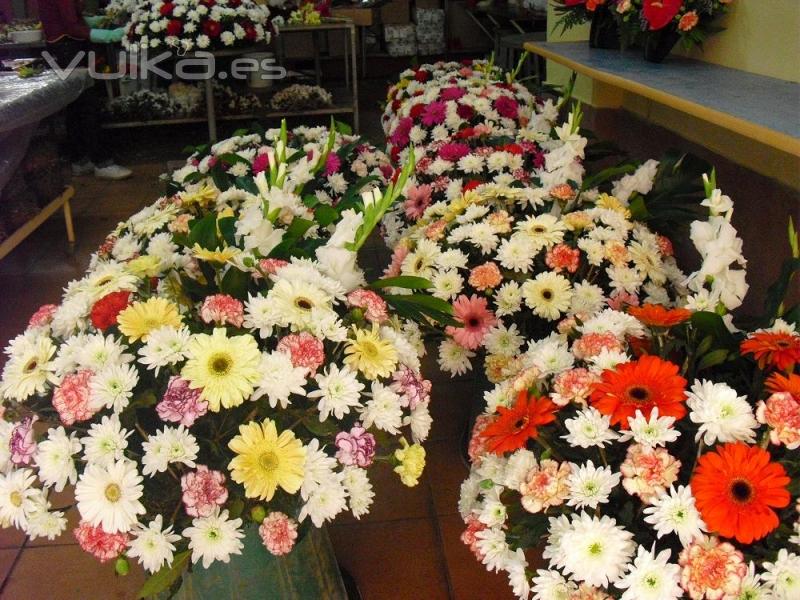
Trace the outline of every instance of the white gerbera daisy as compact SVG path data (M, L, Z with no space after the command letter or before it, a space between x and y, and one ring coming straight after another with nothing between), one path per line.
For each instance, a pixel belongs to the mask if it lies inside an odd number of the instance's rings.
M193 519L191 526L183 530L183 537L189 539L189 547L192 551L192 562L196 563L202 559L203 568L207 569L213 562L218 560L224 563L228 563L232 554L241 554L243 544L241 540L245 534L239 530L242 524L242 518L230 519L227 509L220 512L216 509L209 517L200 517Z
M691 421L700 425L695 438L696 442L702 437L705 445L711 445L717 442L728 442L741 441L753 444L755 437L755 431L759 426L752 409L745 396L738 396L735 390L724 383L716 383L706 380L695 381L688 393L686 403L690 410L689 416Z
M371 382L371 392L364 394L369 398L360 410L362 422L365 428L375 427L392 434L398 434L401 426L403 414L400 396L392 390L379 382Z
M16 528L26 530L28 525L28 520L32 512L36 510L42 498L41 491L33 486L36 478L31 469L24 468L13 470L5 474L0 474L0 521L11 524Z
M461 375L472 369L472 364L470 359L475 356L475 353L463 347L448 338L440 343L439 350L439 354L437 362L442 370L452 375Z
M270 291L267 297L272 304L275 315L276 324L282 327L290 327L292 331L314 330L314 321L313 314L319 311L326 312L330 310L333 300L332 296L320 287L309 282L295 279L289 279L281 276ZM280 271L282 275L286 267Z
M634 417L628 417L629 430L623 431L620 438L620 442L626 442L632 439L638 444L651 448L663 446L675 441L680 435L679 431L673 428L675 418L668 416L659 417L658 407L654 407L649 418L644 417L641 411L637 410Z
M569 280L555 272L546 271L537 274L535 278L527 280L522 284L522 294L526 304L535 314L544 319L555 320L568 311L573 292Z
M595 467L591 460L585 464L578 466L574 466L567 480L567 484L569 488L569 497L566 504L580 508L596 508L599 504L608 502L609 493L620 483L621 473L613 473L610 467Z
M8 399L23 402L35 394L42 394L46 392L49 386L56 383L55 366L52 359L56 351L56 347L48 336L31 331L18 336L11 341L5 351L9 358L4 367L0 381L0 398L4 397Z
M655 498L648 507L643 510L646 515L644 521L654 526L658 538L670 533L677 534L682 544L686 546L694 539L700 537L707 529L695 505L695 500L689 487L680 485L677 489L672 485L669 491Z
M180 540L181 536L174 533L171 525L163 529L163 517L159 514L146 527L142 526L136 528L131 531L132 538L129 544L128 556L138 558L145 570L154 573L163 566L172 562L175 550L175 543Z
M187 327L183 326L177 329L171 326L164 326L150 332L146 341L139 351L140 358L139 362L144 365L150 370L154 370L157 377L161 368L173 365L181 362L187 358L188 354L187 348L192 335Z
M535 216L530 216L516 225L517 230L527 235L531 240L536 251L546 247L554 245L562 241L567 226L561 220L554 216L549 214Z
M356 373L346 366L340 369L335 363L331 363L320 373L315 376L315 380L319 388L307 394L308 398L319 398L318 407L320 414L320 421L324 421L332 414L338 419L342 419L352 408L360 405L360 394L365 386L356 378Z
M196 467L195 460L199 451L199 446L194 436L182 424L177 427L168 426L152 435L142 444L144 455L142 459L143 474L147 476L166 471L170 464L179 463L192 468Z
M136 463L126 460L118 460L105 468L97 464L88 464L75 486L75 496L81 517L93 525L102 527L107 533L128 532L137 521L138 515L146 513L146 509L139 500L143 493L142 476L137 472Z
M61 492L68 483L74 485L77 480L77 471L73 457L82 450L82 446L74 431L68 435L63 426L48 430L47 438L38 444L34 460L38 470L38 477L46 487L54 486L55 491Z
M128 405L139 379L136 368L131 365L115 364L108 366L91 378L90 388L91 392L91 402L95 405L113 409L113 413L119 413Z
M610 417L602 414L593 407L589 407L577 413L575 417L566 420L565 425L569 433L561 437L571 445L586 448L594 446L603 447L618 439L619 435L610 428Z
M266 395L270 405L273 409L279 404L283 410L291 403L289 399L292 394L305 396L306 392L303 387L305 384L309 369L302 367L295 367L292 363L290 355L284 352L275 351L268 353L262 353L259 369L261 378L251 400L257 400Z
M100 423L93 423L90 427L87 435L80 440L84 448L84 457L87 463L103 466L109 466L114 462L124 458L124 451L128 445L127 438L131 435L131 431L123 429L117 416L102 416Z
M560 544L564 573L577 581L582 581L594 586L605 586L618 580L635 550L636 545L630 532L617 525L616 520L607 516L593 517L584 512L573 516L569 528L561 535Z
M615 583L615 587L626 591L621 595L621 600L676 600L682 597L683 592L680 583L680 566L669 562L670 552L667 548L655 555L654 551L649 551L640 545L633 563L627 566L628 572L620 580Z

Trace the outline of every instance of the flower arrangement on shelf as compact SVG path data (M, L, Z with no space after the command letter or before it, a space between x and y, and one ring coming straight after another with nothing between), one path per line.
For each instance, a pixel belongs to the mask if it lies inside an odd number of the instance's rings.
M722 315L741 301L725 271L742 273L741 241L729 223L732 203L716 188L713 177L705 183L710 219L692 224L692 238L703 256L702 267L688 278L693 293L685 307L673 308L660 303L604 309L585 317L564 319L557 334L531 342L510 375L485 394L486 410L476 421L469 448L472 465L469 478L462 485L459 509L467 527L461 538L488 569L507 571L514 593L521 598L660 598L790 598L797 594L800 556L789 551L788 544L800 542L800 507L794 501L800 466L792 451L800 444L800 381L794 369L800 360L800 338L793 325L773 316L770 326L747 333L736 330ZM544 566L530 572L525 551L543 547ZM780 315L781 298L771 302Z
M109 101L104 111L112 121L146 121L164 119L171 119L190 116L196 113L200 107L199 103L190 106L175 99L167 92L163 90L139 90L130 94L116 97Z
M169 588L190 563L206 568L241 552L244 527L257 528L267 550L278 556L289 552L310 521L317 528L347 509L357 518L367 513L374 497L368 472L381 463L394 470L405 485L415 486L426 461L420 442L428 436L430 384L420 373L421 337L418 326L405 319L380 281L368 286L355 254L403 185L413 165L412 159L384 193L372 188L349 196L335 207L320 205L304 193L323 172L336 135L332 130L322 154L292 150L285 127L262 137L270 140L266 170L244 176L213 167L190 184L148 206L118 226L95 253L85 277L69 283L60 304L43 306L31 319L27 330L10 342L0 384L4 415L0 424L2 472L0 476L0 520L35 537L57 538L68 528L64 510L52 505L47 493L72 486L80 521L72 532L82 549L104 562L116 559L119 571L133 558L155 576L145 586L148 596ZM249 161L236 152L238 141L217 144L221 162ZM391 285L424 286L424 282L393 280ZM415 314L435 315L427 302ZM413 298L404 298L402 307L414 309Z
M166 2L159 0L148 0L138 4L132 14L122 41L123 47L132 52L148 49L174 49L181 52L188 52L200 50L210 51L251 45L260 42L268 42L270 38L269 25L269 10L266 5L257 3L253 0L173 0Z
M333 107L333 98L332 93L319 86L303 84L294 84L277 91L271 99L270 104L273 110L285 112L300 112L325 108Z
M298 8L292 11L287 20L287 25L321 25L323 16L330 16L330 11L328 6L323 2L318 4L310 0L301 3ZM327 9L328 14L322 15Z

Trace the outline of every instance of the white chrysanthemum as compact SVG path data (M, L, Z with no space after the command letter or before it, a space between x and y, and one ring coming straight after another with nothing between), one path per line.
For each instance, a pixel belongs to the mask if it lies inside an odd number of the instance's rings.
M429 409L429 401L417 405L411 412L410 415L403 420L403 424L410 426L412 439L414 443L421 443L425 441L429 435L432 424L432 418Z
M586 281L574 283L569 313L574 314L592 315L602 308L605 303L605 299L602 288Z
M786 548L780 548L775 562L764 562L762 578L766 585L771 588L773 600L796 600L800 595L800 555L788 552Z
M670 533L675 533L685 547L693 540L701 536L707 529L695 505L695 500L692 494L690 487L681 485L676 488L672 485L670 490L652 500L650 505L644 509L645 521L653 526L658 538Z
M536 457L534 453L528 450L523 449L515 452L509 456L506 464L506 468L502 480L502 484L507 487L516 490L527 480L527 475L533 467L538 465Z
M157 377L161 368L170 366L181 362L187 358L188 354L187 348L191 337L191 333L188 328L184 326L177 329L171 326L165 326L150 332L145 342L138 352L140 357L139 362L144 365L150 370L154 370Z
M110 366L130 363L134 360L133 356L125 352L126 347L122 344L112 335L93 334L86 336L75 354L75 361L78 368L87 369L97 373Z
M327 521L334 519L347 505L347 492L343 484L341 473L335 473L321 481L309 495L299 514L299 521L303 521L308 516L316 527L320 527Z
M67 526L67 519L62 511L50 511L48 505L41 505L30 513L28 518L27 533L31 540L34 540L41 537L52 541L61 535L65 530Z
M7 472L11 456L10 447L10 442L11 436L16 426L15 422L7 421L4 419L0 419L0 473Z
M618 580L635 550L636 545L630 532L617 525L616 520L607 516L593 517L585 512L573 515L569 528L560 536L560 556L564 574L570 576L577 581L582 581L594 586L605 586Z
M74 456L81 451L82 446L77 437L77 433L73 432L68 435L63 426L48 430L47 438L38 444L34 460L38 468L38 476L45 487L53 486L56 492L62 491L67 484L75 484L78 475L75 463Z
M48 336L31 331L18 336L11 341L5 351L9 358L4 367L0 381L0 398L4 397L8 399L23 402L35 394L42 394L46 392L49 386L56 383L55 366L52 359L56 352L56 347Z
M320 414L320 421L324 421L332 414L338 419L342 419L345 414L349 414L351 409L360 405L360 394L365 386L357 380L356 373L346 366L340 369L335 363L331 363L320 373L314 377L319 389L306 394L310 398L319 398L318 407Z
M180 535L174 533L171 524L163 529L163 517L159 513L146 527L142 526L136 528L131 532L132 538L129 543L128 557L138 558L144 569L152 573L156 572L163 566L172 562L176 548L175 543L181 539Z
M620 483L621 473L613 473L610 467L595 467L591 460L581 466L574 466L567 480L569 490L568 505L580 508L596 508L599 504L608 502L609 493Z
M514 314L520 310L522 302L522 291L520 285L515 281L508 281L500 286L495 295L496 316L505 316Z
M736 600L772 600L773 596L764 584L762 580L762 575L755 572L755 564L751 561L748 566L748 572L742 580L738 595Z
M464 253L457 249L450 249L440 253L437 260L437 265L440 269L444 269L448 270L453 269L463 269L467 268L468 258Z
M334 476L334 471L338 466L337 460L322 450L318 438L313 438L306 447L306 458L304 466L304 479L300 491L301 497L305 500L325 481L329 478Z
M91 392L91 402L95 405L113 409L113 413L119 413L129 404L133 391L139 380L136 368L131 365L109 365L91 378L90 388Z
M528 272L530 269L537 251L533 243L526 237L515 234L509 238L502 241L497 252L497 259L503 267L517 272L524 273Z
M509 545L506 537L506 533L500 528L487 528L476 533L476 545L480 553L483 557L483 562L488 570L493 571L504 570L509 561L512 560L514 554Z
M659 410L656 406L652 411L649 418L644 417L641 411L637 410L634 417L628 417L629 429L621 433L620 442L626 442L632 439L638 444L651 448L665 446L669 443L673 442L680 436L680 432L673 427L676 418L668 416L659 416Z
M274 351L269 353L262 353L259 369L261 378L251 400L257 400L266 395L270 405L273 409L279 404L283 410L290 404L289 397L293 394L305 396L306 392L303 387L305 385L308 369L303 367L295 367L292 363L290 355L284 352Z
M123 429L117 416L102 416L100 423L93 423L90 427L88 434L80 440L84 448L84 457L87 463L108 466L114 462L124 458L124 451L128 445L127 438L131 435L131 431Z
M439 271L431 276L431 282L433 285L433 290L432 295L446 301L450 300L456 296L462 291L464 282L463 277L454 270Z
M512 324L507 327L501 322L489 329L484 338L483 343L488 353L506 356L514 356L518 354L524 340L523 336L519 334L516 324Z
M398 434L401 426L403 415L400 396L392 390L379 382L371 382L371 392L365 395L370 398L361 409L361 419L365 428L376 427L391 434Z
M497 528L501 527L505 524L507 517L507 507L500 499L500 495L503 490L503 486L495 486L484 493L482 502L479 506L477 515L479 521L488 527L493 528Z
M526 304L537 316L551 321L557 319L569 310L572 293L571 284L566 278L555 272L546 271L537 274L535 278L526 280L522 286L522 294Z
M415 371L419 371L421 367L420 357L424 352L424 345L421 346L422 354L419 345L421 341L421 335L419 329L411 329L408 325L417 326L410 322L405 325L405 330L399 330L389 326L380 326L380 337L384 340L390 342L396 351L398 359L398 363L406 366Z
M599 374L606 370L613 370L619 365L630 361L632 359L625 352L618 350L611 350L607 348L603 348L599 353L589 358L589 365L590 371Z
M530 594L530 583L527 572L528 564L522 549L518 549L507 559L506 568L512 592L520 598L528 598Z
M759 426L752 409L745 396L738 396L735 390L724 383L716 383L706 380L695 381L688 393L686 403L690 410L689 416L691 421L700 425L695 438L696 442L702 437L705 444L710 445L718 442L722 443L740 441L750 443L755 442L755 432Z
M182 424L177 427L167 426L153 434L142 444L144 455L142 459L143 474L147 476L166 471L170 464L179 463L192 468L196 466L195 460L199 451L199 446L195 438Z
M220 512L216 510L210 516L194 518L191 526L183 530L183 537L189 539L189 547L192 551L192 562L196 563L201 560L203 567L207 569L214 561L228 563L232 554L241 554L243 547L242 539L245 534L239 530L242 524L242 518L230 519L227 509Z
M676 564L669 562L670 550L663 550L656 555L639 545L634 561L627 566L628 571L620 580L615 583L615 587L626 591L621 595L621 600L676 600L682 597L683 592L680 583L680 567Z
M344 476L342 481L348 496L348 501L350 510L355 518L360 519L360 517L368 513L374 497L374 492L365 469L353 466L348 466L343 469Z
M565 420L565 426L569 433L561 437L571 445L586 448L594 446L603 447L618 439L619 435L610 428L610 417L602 414L593 407L589 407L577 413L575 417Z
M245 302L244 319L243 324L245 328L252 330L257 330L260 338L265 339L271 336L274 328L277 324L279 317L274 304L270 298L263 296L252 296Z
M532 580L532 584L533 600L569 600L577 590L577 585L573 582L568 580L557 571L552 570L538 569Z
M470 359L475 356L475 353L461 346L452 340L446 339L439 344L439 353L437 362L442 370L452 375L461 375L472 369L472 364Z
M482 492L481 484L482 478L474 473L470 473L469 477L463 481L460 487L460 492L458 506L459 512L462 518L466 519L466 517L473 513L478 497Z
M13 470L5 474L0 474L0 521L10 524L19 529L27 529L29 516L37 509L42 498L41 491L33 486L36 478L32 470L25 468Z
M622 341L629 337L646 337L644 328L641 322L634 317L625 313L610 309L606 309L587 319L578 329L581 334L598 333L606 333L610 332Z
M107 533L128 532L137 521L138 515L145 514L146 510L139 500L143 493L142 477L138 472L134 461L121 460L113 463L106 468L96 464L87 465L75 487L75 496L81 517L92 525L102 527Z
M562 372L572 367L575 359L569 349L565 339L561 338L558 334L553 333L547 337L530 343L526 354L530 361L530 363L538 369L541 377L548 375Z

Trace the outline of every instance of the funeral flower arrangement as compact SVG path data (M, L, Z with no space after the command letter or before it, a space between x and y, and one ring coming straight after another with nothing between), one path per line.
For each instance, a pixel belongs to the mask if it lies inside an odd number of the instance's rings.
M299 112L329 107L333 105L333 97L331 93L320 86L301 84L293 84L277 92L271 99L270 104L273 109L286 112Z
M470 444L471 472L461 489L460 511L467 527L462 539L489 570L506 570L515 594L521 598L620 598L625 599L794 598L800 589L800 556L788 547L800 543L797 498L800 467L795 450L800 444L800 379L795 371L800 355L800 338L794 325L772 315L770 326L747 333L730 330L722 315L741 301L736 277L725 279L724 272L742 272L741 241L730 224L731 201L714 187L713 178L707 183L709 219L692 223L691 236L703 259L701 268L688 279L694 292L686 308L671 308L659 302L619 309L605 308L587 316L566 319L550 337L530 340L514 371L485 395L486 409L476 422ZM531 573L525 551L543 546L544 566ZM720 283L709 273L724 274Z
M421 336L417 325L399 317L379 285L369 286L356 262L356 252L399 192L412 164L382 193L372 186L317 214L316 197L302 195L323 175L335 136L332 130L321 153L292 150L285 129L259 135L259 145L268 145L266 170L234 176L221 163L248 164L245 137L216 144L218 164L180 176L184 184L119 225L93 256L86 276L68 284L60 304L43 306L31 319L27 330L10 342L0 385L4 414L0 426L0 520L35 537L57 538L68 527L64 512L47 497L72 485L80 523L68 534L99 561L137 559L147 571L162 574L145 585L148 595L167 588L190 562L207 566L241 552L244 523L257 528L268 551L276 555L288 553L308 522L318 527L346 509L358 518L368 512L373 496L368 470L382 461L409 486L416 485L426 459L420 443L429 434L429 383L420 373ZM208 167L212 153L198 161Z
M159 0L148 0L138 4L131 15L122 43L124 48L132 52L150 49L172 49L182 52L223 49L251 45L257 42L268 42L270 38L269 25L269 10L266 5L259 4L251 0L174 0L166 2Z

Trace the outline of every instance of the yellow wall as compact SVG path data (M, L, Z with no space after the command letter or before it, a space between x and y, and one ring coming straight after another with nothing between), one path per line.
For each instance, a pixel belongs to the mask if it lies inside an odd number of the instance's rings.
M693 58L763 75L800 82L800 0L734 0L728 15L717 22L727 30L709 38L702 49L696 48L685 54ZM700 144L758 172L800 189L800 160L796 157L751 140L731 131L697 119L658 103L598 83L579 75L575 91L576 97L597 107L619 107L674 131L685 138ZM571 41L588 39L588 25L571 30L563 37L552 30L556 19L551 7L548 19L548 41ZM548 83L563 84L569 78L570 70L548 61Z

